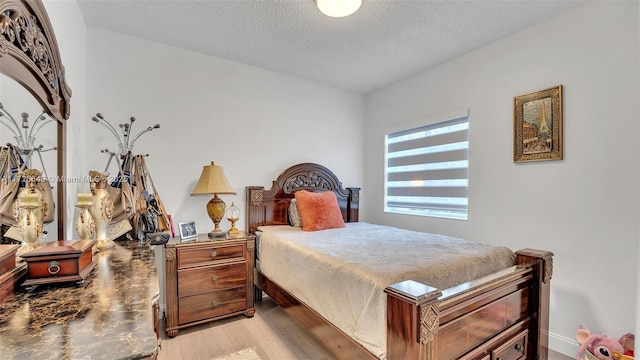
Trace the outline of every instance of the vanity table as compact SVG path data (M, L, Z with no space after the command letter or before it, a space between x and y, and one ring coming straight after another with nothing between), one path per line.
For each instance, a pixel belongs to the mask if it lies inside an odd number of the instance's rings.
M22 289L6 302L0 305L0 346L2 359L144 359L155 358L158 350L158 338L155 329L157 323L154 300L158 292L157 274L153 246L129 241L116 243L115 248L93 254L97 265L80 286L75 283L42 285L30 292Z
M158 291L157 274L153 249L137 242L126 242L94 255L95 268L86 275L82 284L68 283L43 284L30 291L20 288L9 294L25 273L27 267L25 263L18 264L11 270L12 261L2 262L9 279L0 276L0 294L8 299L0 304L0 359L136 359L155 358L158 347L156 305L154 300ZM50 183L54 186L56 211L55 222L57 229L49 228L48 237L65 240L68 208L66 204L66 151L67 123L71 114L71 90L67 84L65 70L51 22L42 0L0 1L0 12L3 16L0 32L1 43L0 66L4 105L22 104L29 98L35 99L41 110L56 123L55 139L55 172L48 172L61 180ZM7 91L9 83L26 92ZM4 223L8 220L6 213L0 222ZM1 259L11 259L1 255ZM56 271L53 265L49 270Z

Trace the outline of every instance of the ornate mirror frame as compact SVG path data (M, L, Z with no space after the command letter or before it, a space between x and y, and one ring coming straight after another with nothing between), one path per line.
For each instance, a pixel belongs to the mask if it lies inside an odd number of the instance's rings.
M66 122L70 115L70 103L71 91L66 82L64 66L62 64L58 46L52 26L48 15L41 0L0 0L0 72L14 79L28 90L38 101L48 115L57 120L57 162L58 188L56 201L58 232L58 240L64 240L65 234L66 164Z

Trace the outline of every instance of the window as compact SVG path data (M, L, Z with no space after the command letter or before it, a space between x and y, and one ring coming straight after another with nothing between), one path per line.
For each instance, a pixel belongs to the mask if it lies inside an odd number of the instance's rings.
M446 120L404 129L387 133L385 141L385 212L466 220L468 216L468 112L447 116Z

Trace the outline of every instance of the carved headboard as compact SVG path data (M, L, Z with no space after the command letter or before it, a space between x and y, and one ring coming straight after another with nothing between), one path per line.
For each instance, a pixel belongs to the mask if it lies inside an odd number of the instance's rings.
M345 222L357 222L359 206L359 188L351 187L344 189L341 183L333 172L324 166L313 163L301 163L284 170L273 183L271 189L267 190L262 186L246 186L247 231L253 234L258 227L264 225L288 225L288 210L291 199L294 198L294 193L299 190L317 191L333 191L336 195Z

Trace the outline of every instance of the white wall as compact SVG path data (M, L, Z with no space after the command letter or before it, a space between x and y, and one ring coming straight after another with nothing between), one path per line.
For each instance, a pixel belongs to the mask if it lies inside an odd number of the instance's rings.
M79 120L86 123L86 144L87 170L104 170L108 158L99 151L105 148L116 150L117 142L107 129L89 119L99 111L116 126L135 116L134 133L158 122L162 127L140 137L134 149L135 154L149 154L147 165L165 206L176 222L195 220L200 233L210 231L213 227L204 207L211 197L189 197L204 166L213 161L224 168L227 178L238 194L221 196L228 205L233 202L240 207L243 215L237 225L241 229L245 228L244 187L251 185L262 185L268 188L283 169L300 162L318 162L332 169L346 186L359 186L363 183L364 137L364 97L355 94L244 65L94 28L87 28L87 118ZM230 224L224 219L220 228L227 230Z
M593 331L617 336L634 331L636 286L638 273L639 199L639 176L637 138L640 132L638 2L595 2L508 37L381 90L367 97L366 110L367 117L365 183L369 206L361 208L368 221L425 231L447 234L494 244L505 244L516 250L527 246L555 252L551 297L550 342L553 349L575 357L575 330L582 323ZM385 214L383 208L384 133L387 129L463 108L470 111L470 172L469 221L460 221ZM513 96L564 84L564 160L519 164L513 163Z

